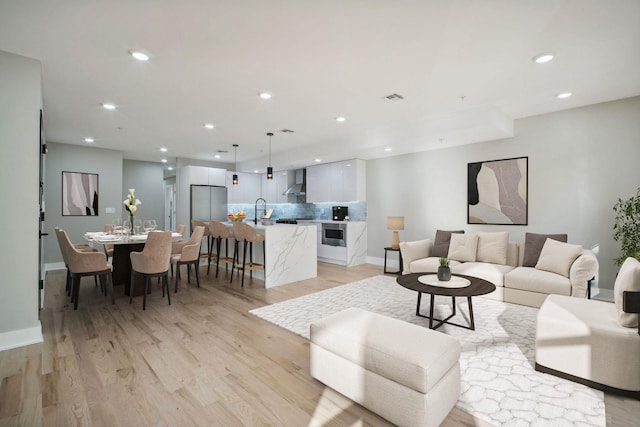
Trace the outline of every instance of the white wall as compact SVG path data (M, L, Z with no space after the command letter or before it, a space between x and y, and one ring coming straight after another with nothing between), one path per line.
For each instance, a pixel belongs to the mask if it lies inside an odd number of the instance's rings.
M3 228L3 249L0 259L0 350L41 341L42 337L38 310L38 265L39 193L40 111L42 107L41 68L39 61L0 51L0 144L2 151L0 158L0 179L2 183L2 193L3 207L0 211L0 217Z
M390 246L391 231L386 230L386 216L405 215L405 230L400 232L401 240L433 238L437 229L464 229L470 232L480 230L509 231L511 240L523 242L525 232L548 233L568 233L569 242L587 247L600 244L600 288L612 288L617 270L612 260L619 255L619 244L612 239L613 207L618 198L631 197L640 185L640 96L622 100L516 120L514 138L367 161L368 257L383 258L383 246ZM529 208L528 226L467 225L467 163L522 156L529 157Z
M102 231L106 223L111 223L114 218L123 218L123 201L126 195L122 193L123 181L123 157L122 152L94 147L48 142L49 151L46 156L46 173L45 186L46 214L45 229L50 235L44 239L44 255L45 263L55 263L62 262L62 258L54 231L54 227L60 227L67 231L72 242L79 243L84 242L83 236L86 231ZM62 171L94 173L98 174L98 201L99 207L98 216L62 216ZM115 213L105 213L108 207L114 208ZM161 187L161 175L159 179Z

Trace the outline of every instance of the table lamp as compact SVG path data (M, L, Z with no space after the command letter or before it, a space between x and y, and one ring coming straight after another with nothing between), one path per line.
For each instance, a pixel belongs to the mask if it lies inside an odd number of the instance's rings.
M398 230L404 230L404 216L389 216L387 219L387 230L393 230L391 248L395 249L399 249L399 235Z

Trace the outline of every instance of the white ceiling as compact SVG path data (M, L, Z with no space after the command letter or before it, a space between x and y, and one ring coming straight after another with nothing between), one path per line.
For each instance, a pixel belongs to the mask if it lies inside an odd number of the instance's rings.
M229 151L218 161L233 162L233 144L238 144L238 170L267 168L268 132L272 130L272 165L276 170L311 165L316 157L326 162L355 157L369 159L512 136L513 119L627 97L640 95L640 0L404 0L321 0L187 1L151 0L120 1L2 0L0 7L0 50L38 59L42 64L47 141L84 145L85 136L95 137L95 147L123 150L125 158L152 161L181 157L213 161L217 150ZM150 52L151 60L142 64L127 54L134 48ZM553 51L555 60L541 66L531 60L537 53ZM392 104L382 99L395 92L406 99ZM109 112L100 107L103 102L114 102L119 109ZM574 96L558 101L556 93L571 91ZM267 102L257 96L262 90L274 94ZM216 129L205 130L203 123L215 123ZM342 115L348 119L341 124L333 119ZM160 146L170 149L166 155L159 152Z

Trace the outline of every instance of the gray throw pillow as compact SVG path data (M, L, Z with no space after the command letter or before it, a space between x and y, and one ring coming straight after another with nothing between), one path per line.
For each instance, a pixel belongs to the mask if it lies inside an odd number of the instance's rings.
M567 234L547 234L525 233L525 243L523 259L523 267L535 267L539 259L540 254L547 238L555 240L560 242L567 243Z
M431 256L436 257L446 257L448 256L451 237L451 234L464 234L464 230L449 231L441 230L437 230L433 247L431 252Z

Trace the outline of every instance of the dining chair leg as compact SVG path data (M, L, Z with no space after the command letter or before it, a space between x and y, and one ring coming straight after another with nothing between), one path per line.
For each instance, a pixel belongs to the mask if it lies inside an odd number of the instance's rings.
M69 268L67 266L66 281L65 290L67 294L67 296L70 296L72 292L72 289L71 276Z
M217 237L219 238L216 238L216 248L217 252L216 261L216 271L215 276L217 279L219 271L220 254L221 246L221 242L222 238L221 237Z
M232 266L229 283L232 283L233 279L233 275L236 262L236 260L238 249L238 242L237 239L234 243L234 249L232 262Z
M72 284L73 290L73 294L74 310L77 310L78 305L79 293L79 289L81 278L80 276L74 276L73 279L73 286Z
M168 282L168 272L166 272L163 276L163 286L166 286L167 290L168 305L171 305L170 292L169 293Z
M188 284L190 284L190 278L191 264L187 264L187 268L188 272L187 270L188 280Z
M143 304L143 310L146 310L146 301L148 289L149 277L145 275L144 281L144 285Z
M175 286L174 293L177 293L179 277L180 265L179 261L176 265L176 270L177 272L175 276Z
M200 287L199 280L199 257L195 262L195 273L197 285L198 289Z
M133 293L134 281L134 273L132 269L131 275L129 288L130 300L130 304L132 303L133 295L134 291Z
M250 264L252 267L253 263L253 242L250 242ZM253 269L250 269L250 278L252 281L253 275Z
M107 285L108 289L109 288L111 296L111 303L114 304L115 304L114 286L113 283L112 278L110 273L104 274Z

